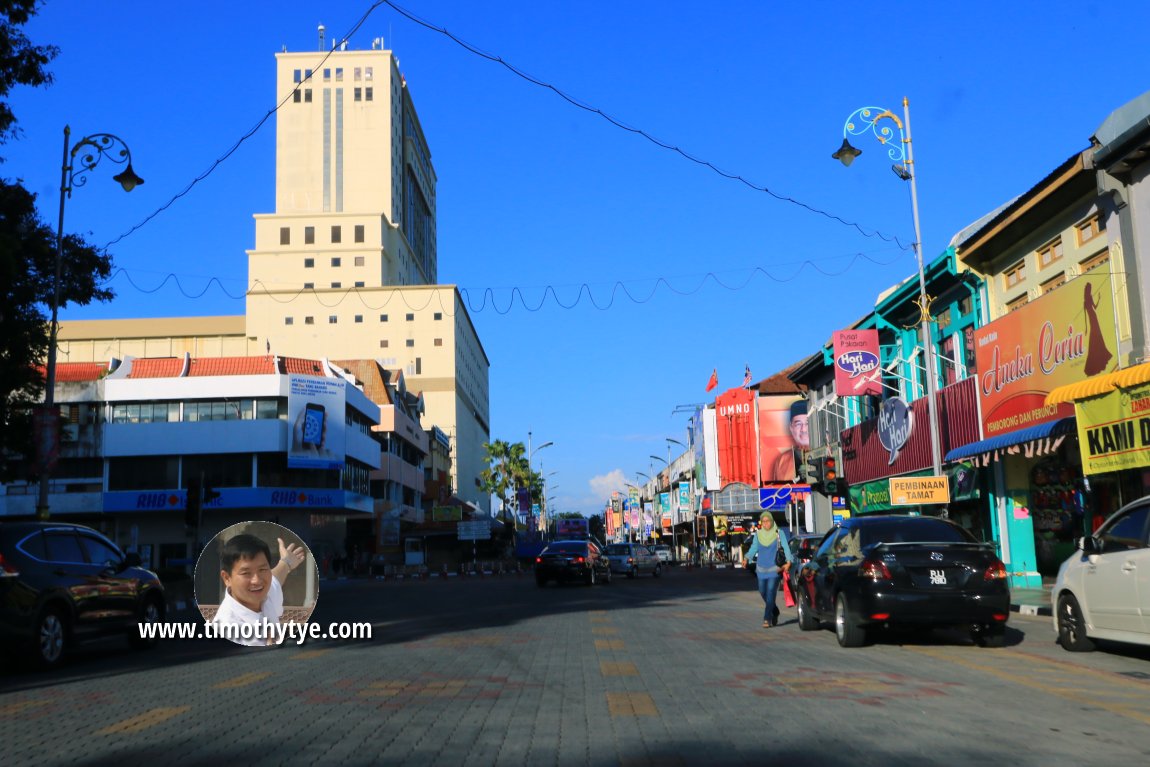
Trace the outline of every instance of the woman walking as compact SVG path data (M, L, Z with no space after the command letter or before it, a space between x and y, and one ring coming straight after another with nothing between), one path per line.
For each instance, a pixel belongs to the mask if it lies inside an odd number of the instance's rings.
M779 613L776 602L780 580L791 566L793 559L789 539L786 532L777 528L771 512L764 512L760 517L760 523L752 544L747 553L747 561L754 563L759 592L765 603L763 627L768 628L777 625ZM785 556L781 559L777 558L779 551ZM781 565L775 564L780 561L785 562Z

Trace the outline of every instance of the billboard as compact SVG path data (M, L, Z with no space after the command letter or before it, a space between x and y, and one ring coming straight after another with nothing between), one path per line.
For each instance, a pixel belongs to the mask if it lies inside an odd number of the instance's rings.
M860 330L836 330L833 339L835 381L834 392L839 396L882 395L881 373L878 331L876 329Z
M796 456L810 447L807 424L806 399L793 395L773 396L759 395L758 400L759 444L760 472L762 483L791 482L796 479Z
M324 469L342 469L345 461L345 380L336 378L292 375L289 379L288 406L288 422L292 426L287 458L287 468Z
M1083 473L1088 474L1117 471L1125 469L1150 467L1150 384L1142 384L1128 389L1115 389L1104 395L1080 401L1075 404Z
M573 518L561 518L556 521L556 532L559 539L586 539L589 534L588 520L584 517L577 517Z
M1117 345L1114 308L1110 273L1087 273L975 331L975 339L979 395L985 437L991 437L1075 414L1071 403L1046 406L1043 400L1054 388L1115 370Z
M732 483L741 483L757 487L759 483L759 471L757 455L757 417L755 405L755 392L748 389L737 388L728 390L716 398L716 430L720 483L724 487Z

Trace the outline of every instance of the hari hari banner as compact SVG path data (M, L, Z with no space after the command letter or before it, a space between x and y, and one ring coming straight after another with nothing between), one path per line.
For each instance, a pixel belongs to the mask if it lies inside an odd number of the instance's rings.
M1115 370L1117 346L1114 309L1110 274L1083 275L976 331L975 338L979 396L985 438L1075 414L1072 404L1045 406L1045 397L1054 388Z
M853 396L870 395L881 396L882 392L878 331L874 329L866 330L841 330L835 332L833 340L835 379L834 393L839 396Z
M1104 395L1080 401L1075 404L1080 448L1084 475L1150 466L1150 384L1143 384L1129 389L1116 389Z

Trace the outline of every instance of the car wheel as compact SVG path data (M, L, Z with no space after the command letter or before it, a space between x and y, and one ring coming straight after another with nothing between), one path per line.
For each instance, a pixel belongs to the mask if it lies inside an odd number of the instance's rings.
M813 631L818 629L820 625L811 608L805 599L801 597L798 601L798 622L801 631Z
M627 577L633 579L637 577L638 572L636 567L632 567L632 569L628 572Z
M59 664L64 657L67 641L67 625L61 609L57 607L47 607L37 619L34 640L35 661L42 667L53 667Z
M129 626L128 640L131 646L137 649L145 649L154 646L157 642L156 636L147 637L141 636L139 624L154 625L160 623L164 616L164 609L161 601L156 597L148 597L142 607L135 623Z
M1000 624L976 625L972 630L972 639L979 647L988 648L1002 648L1005 644L1005 626Z
M657 564L653 572L653 577L659 578L661 574L661 565Z
M1087 637L1086 624L1081 609L1076 599L1072 594L1066 593L1059 596L1057 603L1057 619L1058 643L1065 649L1072 652L1085 652L1094 649L1094 642Z
M837 639L841 647L858 647L865 644L867 636L866 629L858 625L849 609L845 595L840 593L836 599L835 608L835 630Z
M547 579L540 576L536 576L535 580L539 588L544 588L547 583Z

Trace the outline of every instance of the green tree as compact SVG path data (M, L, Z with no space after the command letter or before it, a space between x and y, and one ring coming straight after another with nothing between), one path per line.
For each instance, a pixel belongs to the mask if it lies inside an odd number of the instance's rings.
M500 439L483 445L485 453L484 461L487 466L479 474L480 489L500 499L504 520L514 522L511 512L518 487L530 487L532 501L540 500L542 490L542 476L531 470L528 464L525 447L522 442L510 443Z
M43 399L44 375L42 367L50 339L49 316L55 276L56 232L39 218L35 208L35 195L27 191L20 182L0 178L0 475L7 479L20 474L31 479L28 464L19 457L31 455L30 406ZM37 12L38 0L0 0L0 146L19 136L16 117L6 99L14 85L42 86L53 82L46 67L59 51L52 45L33 45L20 29ZM77 236L69 235L62 239L60 306L111 300L112 292L99 286L112 273L111 259Z

